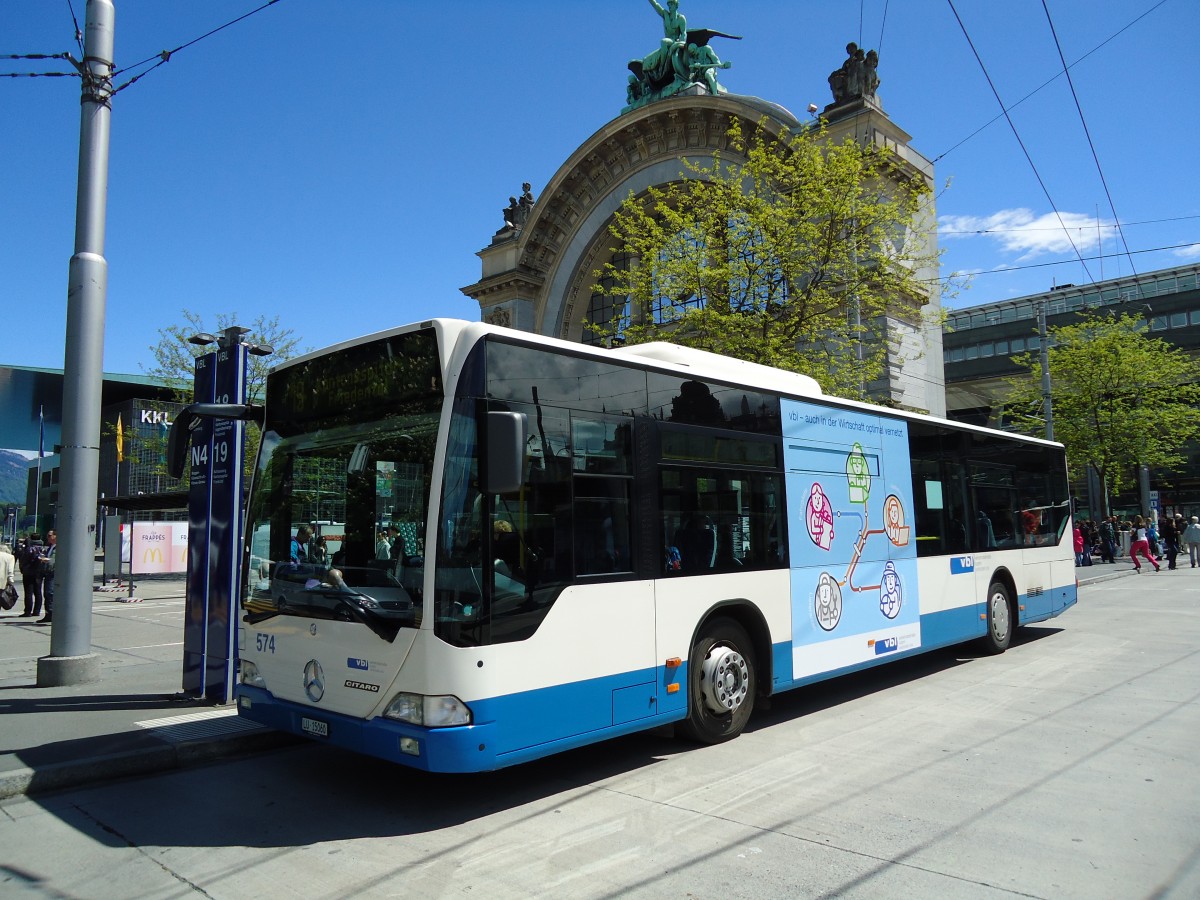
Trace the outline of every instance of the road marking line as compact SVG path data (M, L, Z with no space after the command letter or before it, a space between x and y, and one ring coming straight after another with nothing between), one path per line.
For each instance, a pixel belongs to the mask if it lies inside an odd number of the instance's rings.
M114 648L112 652L121 652L133 650L148 649L152 649L162 647L183 646L185 642L177 642L149 645L144 645L132 647Z

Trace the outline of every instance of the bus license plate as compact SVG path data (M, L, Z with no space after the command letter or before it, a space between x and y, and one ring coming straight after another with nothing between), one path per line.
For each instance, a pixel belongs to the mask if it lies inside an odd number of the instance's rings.
M301 722L302 731L307 734L320 737L328 737L329 733L329 728L327 723L322 721L311 719L306 717L302 717Z

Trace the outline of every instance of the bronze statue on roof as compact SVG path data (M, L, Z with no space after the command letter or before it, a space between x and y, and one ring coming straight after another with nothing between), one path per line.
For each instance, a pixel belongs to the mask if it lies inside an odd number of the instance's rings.
M833 95L834 105L861 98L874 98L880 81L877 74L878 54L875 50L864 52L854 41L846 45L847 58L839 68L830 73L828 80Z
M662 19L664 35L658 47L647 56L629 61L628 67L631 73L628 79L626 112L648 103L684 92L696 85L713 95L727 92L716 79L716 69L730 69L731 63L721 61L709 42L714 36L737 40L741 37L709 29L688 29L685 16L678 10L678 0L667 0L666 8L655 0L649 0L651 6Z

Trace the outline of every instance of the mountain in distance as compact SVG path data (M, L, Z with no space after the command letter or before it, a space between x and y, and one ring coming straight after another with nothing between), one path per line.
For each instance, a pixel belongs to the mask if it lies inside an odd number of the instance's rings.
M5 450L0 450L0 504L23 506L26 500L29 461L22 455Z

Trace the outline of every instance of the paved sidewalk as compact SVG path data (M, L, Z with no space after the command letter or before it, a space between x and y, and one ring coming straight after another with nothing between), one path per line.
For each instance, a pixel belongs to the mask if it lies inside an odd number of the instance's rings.
M126 604L126 591L96 591L93 602L93 649L101 658L102 680L93 684L40 689L36 685L36 660L49 652L49 627L15 616L22 608L0 615L0 800L112 779L184 767L216 759L296 743L297 739L238 719L234 706L213 706L202 700L179 698L182 676L182 579L138 582L139 605ZM1128 560L1078 569L1080 585L1134 574Z
M137 581L135 603L128 603L128 590L97 590L93 596L93 650L101 660L101 681L89 684L48 688L36 687L37 658L49 654L51 627L20 616L22 604L0 615L0 800L126 776L166 770L295 742L293 738L239 719L233 706L218 706L182 696L182 635L184 584L182 578Z

